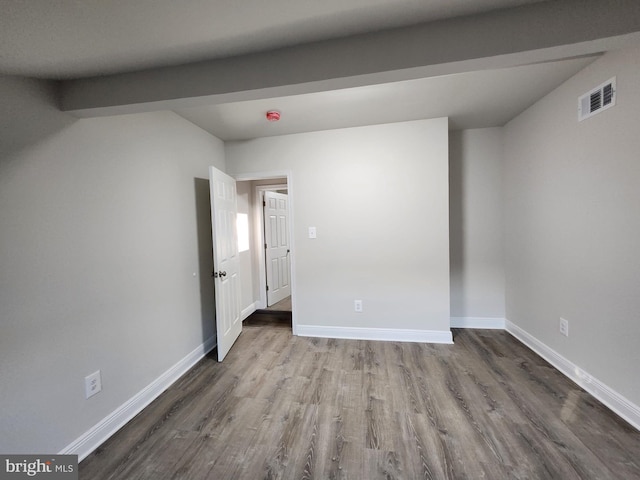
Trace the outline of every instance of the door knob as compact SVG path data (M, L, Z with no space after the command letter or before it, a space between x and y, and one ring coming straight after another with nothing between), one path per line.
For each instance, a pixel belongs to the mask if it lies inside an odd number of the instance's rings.
M219 274L220 277L225 277L227 274L227 272L225 271L220 271Z

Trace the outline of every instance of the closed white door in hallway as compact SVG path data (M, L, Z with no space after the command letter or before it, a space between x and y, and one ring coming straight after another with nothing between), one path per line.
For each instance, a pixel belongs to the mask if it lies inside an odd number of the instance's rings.
M291 295L290 275L289 215L289 202L288 195L274 192L268 191L264 194L265 254L267 281L267 302L268 307Z

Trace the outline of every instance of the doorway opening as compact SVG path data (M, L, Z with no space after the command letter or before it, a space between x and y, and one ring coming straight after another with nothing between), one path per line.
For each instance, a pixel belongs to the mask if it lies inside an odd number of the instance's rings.
M247 323L255 324L267 321L275 321L288 324L295 335L295 291L294 270L295 260L292 229L293 215L291 175L287 172L280 175L250 175L236 176L238 196L238 205L239 245L245 238L249 250L241 253L241 262L243 289L243 295L251 297L243 300L243 305L252 305L250 315L245 316ZM245 221L249 223L246 232L240 225ZM247 216L241 220L242 214Z
M259 253L260 302L262 308L273 311L291 311L290 257L291 253L289 235L289 196L286 182L272 185L255 185L256 211L257 215L256 222L262 237L256 239Z

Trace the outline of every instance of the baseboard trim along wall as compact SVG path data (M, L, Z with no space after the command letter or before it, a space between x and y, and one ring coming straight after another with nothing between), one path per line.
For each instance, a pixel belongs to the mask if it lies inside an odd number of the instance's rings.
M640 431L640 406L636 405L552 349L530 334L507 319L506 324L506 330L512 335L547 361L582 388Z
M451 328L471 328L504 329L555 367L562 373L640 431L640 407L636 405L507 319L474 317L451 317ZM78 455L79 461L85 458L154 400L215 347L215 337L211 337L166 371L154 381L58 453ZM330 338L429 343L453 344L453 338L450 331L410 330L404 329L369 328L305 325L297 325L295 334L300 336ZM255 303L241 312L244 318L255 311Z
M61 451L58 454L77 454L80 462L85 458L154 400L191 368L216 346L215 337L211 337L166 371L150 384L131 398Z
M240 315L241 319L241 321L243 321L256 311L257 307L257 302L254 302L242 310Z
M299 336L348 339L365 340L392 341L405 342L434 343L453 344L453 338L450 331L415 330L401 329L375 328L348 327L305 325L297 325L295 334Z
M505 318L493 317L450 317L450 324L451 328L464 328L487 329L496 329L505 330Z

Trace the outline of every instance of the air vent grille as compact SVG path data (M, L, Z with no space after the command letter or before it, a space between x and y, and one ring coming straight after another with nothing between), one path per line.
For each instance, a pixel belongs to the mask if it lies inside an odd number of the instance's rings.
M603 93L603 106L605 106L611 104L613 100L613 97L614 93L612 84L609 83L604 86L602 91Z
M615 85L616 79L614 76L613 78L580 97L578 103L578 119L581 121L609 108L615 105L615 92L616 94Z
M601 108L602 104L601 105L602 92L603 91L599 90L598 91L591 94L590 99L590 107L589 112L591 113Z

